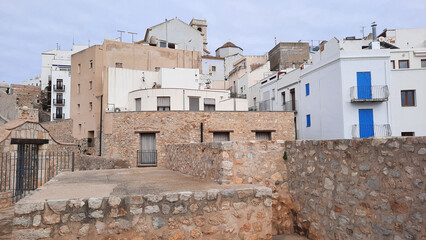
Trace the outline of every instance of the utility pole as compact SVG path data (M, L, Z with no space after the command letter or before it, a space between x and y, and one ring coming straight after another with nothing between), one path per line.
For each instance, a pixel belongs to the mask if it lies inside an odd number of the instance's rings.
M132 43L134 43L134 35L137 35L137 33L133 32L127 32L132 35Z
M119 32L120 32L120 42L122 42L122 34L126 31L118 30L116 31Z

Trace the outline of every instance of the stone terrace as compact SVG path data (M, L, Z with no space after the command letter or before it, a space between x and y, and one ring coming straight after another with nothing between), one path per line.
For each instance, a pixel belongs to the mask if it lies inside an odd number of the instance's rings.
M271 189L255 185L221 185L211 182L202 181L196 178L160 168L139 169L87 171L61 174L15 205L14 232L14 238L19 239L62 238L69 239L95 239L107 237L111 239L123 238L136 239L197 239L272 239L271 228L272 208Z

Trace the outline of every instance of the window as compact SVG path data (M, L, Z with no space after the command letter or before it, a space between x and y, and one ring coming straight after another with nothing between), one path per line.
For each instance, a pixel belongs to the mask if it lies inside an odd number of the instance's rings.
M88 131L88 140L87 138L88 147L94 147L94 131Z
M63 89L63 85L64 87L63 83L63 79L57 79L57 84L56 82L57 86L57 89Z
M82 129L82 124L79 124L79 132L81 135Z
M212 66L212 71L215 72L216 70L216 66Z
M93 89L92 88L92 81L89 81L89 90Z
M116 62L115 64L116 68L123 68L123 63L119 62Z
M63 111L62 107L56 107L56 119L63 119L64 117Z
M426 59L421 59L421 68L426 68Z
M89 64L89 68L93 68L93 60L90 60Z
M201 27L198 27L197 30L201 32L202 32L202 31Z
M137 111L141 111L141 98L136 98L135 101L135 110Z
M224 132L213 132L213 141L216 142L230 141L230 132L228 131Z
M391 60L390 63L391 61L392 69L395 69L395 60Z
M306 114L306 127L311 127L311 117L309 113L307 116Z
M401 136L415 136L414 133L415 132L401 132Z
M56 104L64 104L63 94L62 93L58 93L57 95L56 93Z
M81 64L78 64L78 69L77 71L80 75L81 71Z
M275 89L272 89L272 95L271 99L274 100L275 100Z
M160 47L166 48L166 46L167 46L165 41L160 41Z
M80 104L77 104L77 108L79 114L80 111ZM81 124L80 123L80 125L81 125Z
M213 98L204 98L204 111L215 111L215 99Z
M170 111L170 97L157 97L157 111Z
M189 110L192 111L199 111L199 98L197 97L189 97Z
M399 69L402 69L409 68L409 60L399 60Z
M310 88L309 83L305 85L306 95L306 96L310 95Z
M80 94L80 84L78 84L78 88L77 91L78 89L78 94Z
M404 106L415 106L415 90L402 90L401 93L401 105Z
M263 140L268 141L272 140L272 137L271 137L273 130L269 131L264 130L266 131L253 130L252 132L255 132L255 140Z
M285 92L281 92L282 98L282 105L285 105Z
M89 102L89 111L92 111L93 107L93 106L92 102Z

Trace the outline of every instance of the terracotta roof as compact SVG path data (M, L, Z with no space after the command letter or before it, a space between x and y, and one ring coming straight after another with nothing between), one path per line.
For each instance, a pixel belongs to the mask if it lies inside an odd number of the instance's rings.
M241 48L239 49L243 50L242 48L237 46L231 42L226 42L225 44L215 50L217 51L222 48L232 47L237 48Z
M223 59L225 58L213 56L209 55L206 55L202 56L202 58L209 59L225 60Z

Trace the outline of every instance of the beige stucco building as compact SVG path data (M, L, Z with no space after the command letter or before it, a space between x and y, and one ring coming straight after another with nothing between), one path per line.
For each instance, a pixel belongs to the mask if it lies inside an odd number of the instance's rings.
M71 75L72 79L71 90L71 117L73 120L73 136L78 139L89 138L93 139L96 136L100 136L100 127L102 123L102 118L108 106L108 69L112 67L133 69L140 70L157 71L161 68L189 68L201 70L201 52L164 48L153 46L105 40L102 45L96 45L72 55L71 62Z

